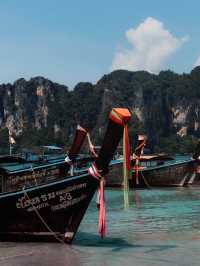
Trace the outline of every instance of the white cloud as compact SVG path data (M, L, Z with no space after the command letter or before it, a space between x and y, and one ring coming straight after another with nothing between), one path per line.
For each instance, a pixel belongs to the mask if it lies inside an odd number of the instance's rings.
M113 60L111 70L121 69L125 69L134 71L139 70L146 70L152 72L157 72L161 69L168 58L177 50L182 46L182 44L188 40L188 37L180 38L180 39L175 37L164 27L163 23L149 16L145 21L135 28L132 28L126 31L126 37L128 41L132 46L130 49L118 51L115 55Z
M200 66L200 56L199 56L196 61L194 65L194 67L199 66Z

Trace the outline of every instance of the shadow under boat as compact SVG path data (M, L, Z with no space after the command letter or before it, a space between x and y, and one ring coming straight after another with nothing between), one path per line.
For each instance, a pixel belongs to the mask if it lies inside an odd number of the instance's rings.
M77 246L81 246L88 247L92 246L94 249L94 247L103 248L111 248L113 252L118 252L125 249L125 250L129 249L142 248L142 249L146 248L149 250L145 251L148 253L156 251L165 251L171 249L177 248L177 245L171 244L143 244L138 244L130 243L126 240L124 238L118 237L106 237L105 239L101 240L95 235L91 233L82 232L78 232L77 237L77 238L74 243Z

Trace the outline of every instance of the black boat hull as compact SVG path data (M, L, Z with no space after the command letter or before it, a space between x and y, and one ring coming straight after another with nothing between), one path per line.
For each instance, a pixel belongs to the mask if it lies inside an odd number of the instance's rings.
M1 191L0 198L0 211L1 215L0 224L0 239L5 240L5 237L14 238L11 240L19 240L20 235L23 240L28 236L26 240L30 241L32 238L29 236L44 235L48 234L53 235L56 240L64 241L57 237L63 233L65 242L71 243L88 206L100 182L101 185L100 202L100 233L102 237L105 235L105 216L101 214L105 211L103 187L105 175L108 173L109 164L115 153L118 144L123 135L124 127L127 129L127 124L131 117L129 110L122 108L113 108L109 115L109 122L101 148L97 157L87 173L79 175L66 177L71 162L73 162L77 154L77 147L73 147L68 154L67 164L62 163L55 164L55 170L51 163L52 168L47 164L45 172L44 166L20 170L8 174L5 167L0 168ZM79 148L82 141L79 138ZM35 181L33 185L28 180ZM40 183L45 182L45 184Z
M30 241L30 236L34 237L39 236L50 236L56 240L58 235L64 235L64 240L69 243L73 240L75 234L87 208L98 186L98 181L94 178L87 174L76 176L77 177L68 178L52 183L34 187L18 192L6 194L2 194L0 197L0 211L2 214L0 221L0 240L10 239L15 240L27 240L26 237Z

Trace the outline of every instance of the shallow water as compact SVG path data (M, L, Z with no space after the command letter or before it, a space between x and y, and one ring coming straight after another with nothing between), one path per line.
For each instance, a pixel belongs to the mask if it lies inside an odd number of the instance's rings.
M99 238L97 231L98 217L98 213L95 205L95 201L92 202L81 225L75 241L72 246L67 246L62 244L52 243L0 243L0 265L8 266L13 265L17 266L34 265L54 265L58 266L63 265L80 266L78 265L97 266L121 266L132 265L136 266L179 265L183 266L200 265L200 188L182 188L178 189L163 189L132 191L130 193L130 208L124 211L123 204L123 192L119 190L110 190L106 191L107 223L107 237L103 240Z

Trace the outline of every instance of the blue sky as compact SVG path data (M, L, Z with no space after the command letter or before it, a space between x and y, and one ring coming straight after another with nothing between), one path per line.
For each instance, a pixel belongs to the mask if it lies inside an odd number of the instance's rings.
M153 72L158 72L162 69L170 69L176 72L190 72L200 56L200 18L199 14L200 6L200 1L172 0L165 1L157 0L145 1L123 0L125 1L103 0L99 1L93 0L78 1L56 0L36 0L32 1L24 0L1 0L0 5L0 83L12 82L21 77L28 79L35 76L42 75L54 81L65 84L71 88L81 81L89 81L94 83L113 69L121 68L135 70L144 68ZM146 45L152 37L148 31L153 24L157 31L156 36L152 43L152 50ZM161 55L158 47L169 41L167 47L163 46ZM156 53L158 63L154 65L154 57ZM160 44L160 37L164 35L164 41ZM144 42L145 47L140 49ZM124 35L129 31L128 37ZM139 47L135 49L137 42ZM151 69L152 64L156 67Z

